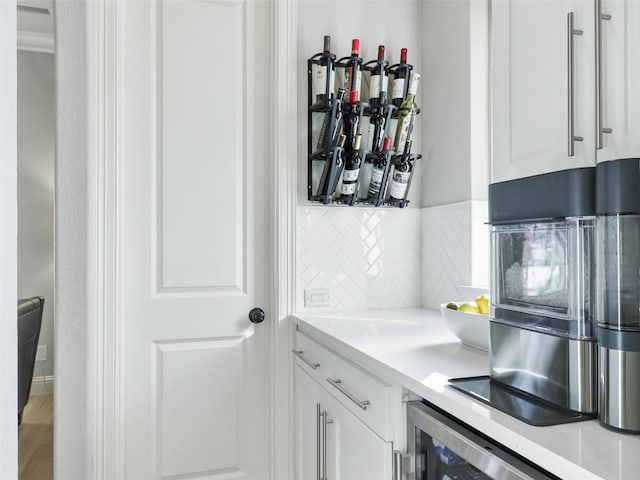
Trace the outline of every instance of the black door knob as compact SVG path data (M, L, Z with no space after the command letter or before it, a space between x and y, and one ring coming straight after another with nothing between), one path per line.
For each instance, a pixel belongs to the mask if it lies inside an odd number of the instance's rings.
M250 321L255 324L263 322L265 318L265 314L263 310L258 307L254 307L256 308L251 309L248 316Z

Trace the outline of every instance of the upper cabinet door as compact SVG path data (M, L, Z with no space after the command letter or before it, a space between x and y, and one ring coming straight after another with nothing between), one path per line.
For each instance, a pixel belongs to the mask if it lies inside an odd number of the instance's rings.
M601 87L599 100L601 107L602 148L597 150L597 161L603 161L621 158L640 156L640 3L636 0L602 0L600 10L601 45L599 50Z
M593 1L496 0L492 4L491 36L492 86L492 128L493 148L492 183L577 167L595 165L595 57L594 53L595 35ZM571 16L573 20L573 30L570 26Z

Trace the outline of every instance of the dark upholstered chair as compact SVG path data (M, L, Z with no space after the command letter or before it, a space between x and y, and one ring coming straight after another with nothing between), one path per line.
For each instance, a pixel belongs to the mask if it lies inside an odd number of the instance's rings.
M44 303L44 298L40 297L35 297L28 299L18 299L17 310L18 348L18 424L21 424L24 406L28 403L34 370L36 354L39 338L42 320Z

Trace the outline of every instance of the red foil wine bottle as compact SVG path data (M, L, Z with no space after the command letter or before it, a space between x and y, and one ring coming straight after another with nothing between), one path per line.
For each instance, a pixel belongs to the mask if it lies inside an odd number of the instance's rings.
M388 160L386 156L382 155L374 156L372 169L368 191L368 198L375 198L380 192L383 180L386 163ZM385 137L383 144L383 152L389 152L392 147L392 141L391 137Z
M361 106L358 104L359 98L359 91L351 91L350 104L350 108L348 113L344 122L344 132L346 136L346 141L347 149L352 149L354 145L356 135L360 132L360 110Z
M340 190L341 200L347 203L351 202L353 196L357 194L358 179L362 162L362 152L360 151L361 143L361 134L357 134L354 141L353 150L347 155L344 167L342 179L342 185Z
M407 64L407 48L401 48L400 65L395 68L392 92L392 103L399 107L404 100L406 88L405 87L407 79L407 73L408 69L403 66Z
M378 47L378 53L377 62L372 71L371 70L369 93L369 102L371 107L375 108L382 105L386 102L388 83L388 77L386 73L384 57L385 53L385 48L383 44Z
M361 83L361 58L359 57L360 47L360 40L356 38L352 40L351 58L348 61L348 65L345 69L345 78L344 84L348 94L350 96L352 91L356 91L359 94Z

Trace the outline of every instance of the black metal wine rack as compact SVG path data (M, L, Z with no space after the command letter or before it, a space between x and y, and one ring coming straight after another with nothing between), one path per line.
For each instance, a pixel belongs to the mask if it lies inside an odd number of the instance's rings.
M390 98L382 104L371 106L368 102L359 101L352 104L346 99L341 103L336 98L329 72L326 76L325 92L314 98L313 85L313 65L329 65L329 68L352 66L357 61L362 71L371 71L380 63L376 60L362 64L361 58L343 57L336 61L336 55L329 52L321 52L308 58L308 134L307 199L312 202L326 204L342 204L380 207L385 206L403 208L409 204L408 195L415 170L415 162L423 156L415 153L405 154L391 151L371 151L365 148L354 151L349 144L343 148L334 144L318 149L313 141L314 116L330 114L334 117L337 109L341 109L342 117L347 117L355 107L359 115L358 132L361 129L364 117L370 117L379 111L385 119L382 137L388 136L392 118L396 119L402 109L392 103ZM344 165L345 156L358 153L362 160L355 186L355 194L346 200L339 196L337 190ZM409 178L403 199L389 198L387 190L393 166L404 160L411 164ZM384 165L380 189L373 193L366 192L366 196L359 196L365 164ZM405 69L404 98L409 86L409 76L413 67L408 64L397 64L390 66L384 61L384 67L387 74L396 72L400 69ZM319 172L313 166L322 166L318 186L314 189L314 172ZM420 108L412 108L417 116L420 112ZM329 124L328 129L336 126Z

